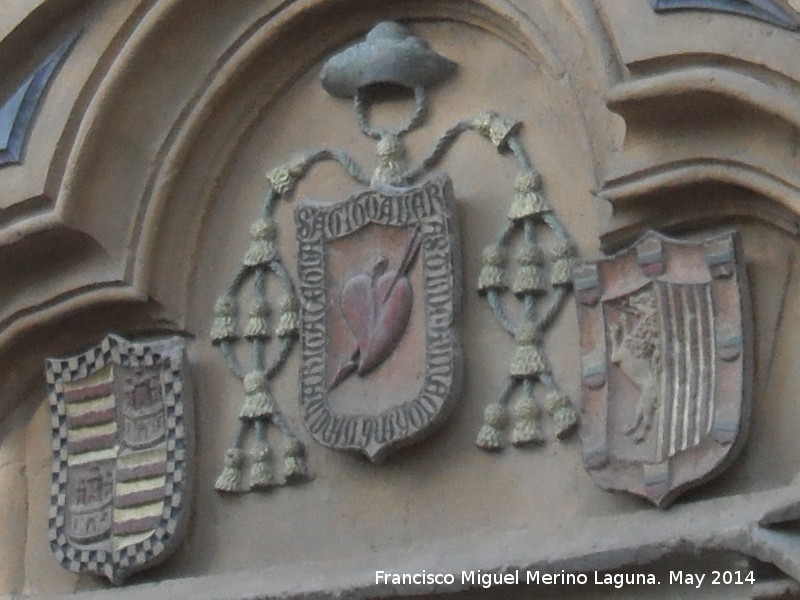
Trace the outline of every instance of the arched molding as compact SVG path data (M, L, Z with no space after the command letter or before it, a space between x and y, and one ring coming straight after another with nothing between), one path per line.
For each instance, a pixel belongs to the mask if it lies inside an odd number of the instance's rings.
M101 264L88 256L79 279L61 278L65 286L58 294L39 297L24 307L0 314L0 351L12 339L33 327L50 326L65 314L96 305L126 303L140 307L151 298L160 309L143 321L169 322L179 330L191 260L198 242L201 221L220 170L251 121L292 83L296 76L380 19L446 20L475 26L506 41L569 89L573 86L558 52L569 44L550 40L544 30L564 31L564 24L551 28L547 21L562 17L538 6L536 20L507 0L479 0L457 3L411 0L384 5L336 0L303 0L271 3L249 2L227 6L223 18L206 5L181 0L139 1L103 54L72 111L69 125L59 141L59 153L47 177L47 196L56 199L52 208L42 205L0 230L0 247L12 251L17 242L43 231L73 231L94 241L105 257ZM258 106L243 106L236 103L237 87L245 77L261 77L263 95ZM198 148L198 140L210 124L221 118L231 125L226 142L213 148ZM191 200L173 195L175 182L190 175L199 196ZM574 20L570 28L585 31L593 13L571 7L566 14ZM191 55L195 63L181 66L192 75L177 79L167 78L169 60L186 60ZM266 55L279 56L273 71L254 74L250 69ZM214 29L200 36L206 46L196 47L201 20L214 17ZM201 174L192 161L205 152L210 171ZM157 272L154 265L168 255L170 264ZM603 54L594 50L588 53L596 58Z
M765 169L732 160L724 160L709 157L690 159L652 166L608 182L599 195L611 204L613 215L610 226L600 238L604 249L614 248L639 235L649 228L667 229L699 227L710 222L739 217L764 221L795 235L800 235L800 188ZM730 194L730 186L748 190L749 194ZM675 206L683 206L682 210L675 211Z
M606 166L597 196L609 202L612 214L601 233L604 247L611 247L635 235L649 219L650 226L676 226L679 219L691 219L697 224L704 219L726 216L744 216L768 222L797 236L800 211L800 177L796 174L795 142L800 126L800 103L796 100L800 86L798 82L763 64L704 54L666 56L638 65L637 76L616 85L608 93L608 107L623 118L626 126L625 141ZM679 203L690 187L736 186L753 192L751 200L709 203L682 214L664 215L661 207L672 199Z

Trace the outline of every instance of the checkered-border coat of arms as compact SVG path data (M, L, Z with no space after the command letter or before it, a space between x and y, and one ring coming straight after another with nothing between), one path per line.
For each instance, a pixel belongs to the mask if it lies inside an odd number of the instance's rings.
M98 345L76 356L46 360L46 377L50 398L53 462L49 527L51 548L57 561L69 571L95 573L118 585L132 573L162 562L179 542L188 515L191 414L183 377L184 343L178 338L136 343L111 334Z

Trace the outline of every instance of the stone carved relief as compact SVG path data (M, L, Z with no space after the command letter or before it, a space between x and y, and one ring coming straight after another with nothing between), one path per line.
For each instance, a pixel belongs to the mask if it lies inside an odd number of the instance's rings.
M298 258L301 302L304 307L302 322L301 415L310 433L319 442L332 448L360 450L375 462L392 449L424 435L447 417L459 392L460 368L460 346L455 328L459 298L459 254L452 188L448 179L442 176L401 190L368 190L336 205L301 205L295 213L300 254ZM378 251L370 274L363 273L363 260L368 248ZM337 249L337 241L353 237L349 251ZM347 381L351 374L364 381L350 386ZM407 332L412 312L416 315L411 327L418 332ZM358 404L348 402L348 395L360 398ZM335 275L356 272L348 278ZM402 385L400 380L420 382Z
M734 459L748 430L751 342L749 338L747 288L738 236L733 232L695 242L678 241L650 232L635 244L613 256L585 263L575 269L584 381L583 424L581 430L585 466L597 484L606 489L627 491L646 497L658 506L667 506L677 495L717 474Z
M48 84L79 36L79 32L71 36L56 48L0 107L0 167L12 164L17 164L21 161L25 143L29 132L32 126L37 110Z
M740 15L760 20L790 30L797 30L800 26L797 22L795 14L790 14L786 8L771 0L649 0L654 10L658 12L663 12L687 9L695 9L724 12Z
M188 515L191 438L191 405L184 386L183 361L184 343L178 338L136 344L110 334L98 345L81 354L63 359L47 359L46 370L51 406L53 445L53 471L49 528L51 548L58 562L68 570L102 575L120 585L130 574L162 562L181 540Z
M443 132L430 155L414 168L408 161L403 136L422 125L428 108L427 88L451 76L456 67L403 25L386 21L375 26L366 39L331 58L322 69L322 86L332 95L352 98L360 130L377 142L378 163L370 179L349 155L335 147L302 155L268 173L269 188L261 219L252 227L253 243L228 290L217 303L211 337L225 357L232 372L244 382L246 397L238 431L216 486L219 491L239 492L308 478L302 443L291 429L268 391L269 382L281 369L299 332L303 348L300 407L305 426L316 440L335 449L360 450L373 460L381 460L390 449L412 442L439 425L452 408L460 379L460 353L456 331L459 282L458 249L451 187L447 179L430 175L463 132L474 131L488 139L500 154L511 154L519 168L508 221L495 246L486 250L479 286L501 325L518 343L508 383L499 401L486 408L487 422L477 436L480 448L500 449L508 401L519 383L525 387L513 439L517 446L543 440L539 422L540 407L533 397L534 382L540 381L547 389L546 403L559 438L574 430L576 413L548 370L541 337L561 307L571 285L569 266L577 251L569 235L544 198L541 182L518 136L521 123L488 110ZM337 162L349 176L369 190L334 206L301 205L295 214L300 253L300 303L293 283L276 251L273 213L279 199L288 199L313 165L324 161ZM375 404L376 390L365 392L367 400L346 410L332 408L333 399L353 374L367 386L389 380L380 365L402 351L403 339L415 336L425 357L419 372L423 382L418 390L406 390L386 404ZM375 87L390 84L414 91L415 110L406 123L393 131L371 125L368 114ZM334 248L352 236L378 241L379 247L406 246L397 256L374 256L374 267L352 264L335 277L326 276L326 260L340 254ZM268 311L264 280L267 275L277 276L283 289L280 324L281 353L273 364L264 362L264 346L270 334L264 320ZM507 316L503 304L505 253L519 245L519 267L513 289L524 305L524 316L516 324ZM266 428L269 423L275 423L289 441L285 456L294 460L283 481L271 474ZM243 340L236 327L237 299L247 281L253 281L255 301ZM252 427L256 434L249 484L245 481L245 436ZM241 368L235 347L244 341L253 344L253 368ZM555 239L549 262L536 235L540 228L549 229ZM412 263L419 252L422 264L413 275ZM254 318L262 319L260 327L251 327ZM298 332L298 307L303 328Z
M791 539L792 535L789 527L783 528L767 529L771 522L796 518L797 512L795 500L798 496L797 484L792 484L785 488L773 489L769 484L762 486L761 480L758 481L759 489L753 487L746 490L756 492L746 494L741 497L735 497L727 493L733 487L726 483L720 488L712 487L707 497L711 496L711 502L692 502L673 507L669 514L670 528L663 528L663 537L657 537L658 551L653 550L654 543L650 548L642 547L642 541L640 537L627 540L620 540L616 546L613 541L588 558L584 558L588 545L584 539L577 535L568 537L578 540L569 545L564 545L564 539L552 540L552 545L548 543L548 538L542 539L541 531L530 531L525 539L527 543L525 551L509 550L505 555L501 555L501 549L506 549L506 539L495 540L493 548L504 558L499 558L491 565L500 565L502 560L516 559L514 552L524 560L526 565L551 568L555 566L571 569L585 568L587 564L598 565L603 565L608 568L616 567L624 561L634 561L634 556L647 556L651 557L669 552L678 553L685 551L686 546L709 548L727 547L738 552L752 552L755 547L754 553L764 560L775 560L775 556L781 567L797 575L800 571L797 565L797 560L790 558L793 552L796 556L796 540ZM688 179L694 180L723 179L733 172L736 165L732 169L725 165L720 166L717 155L712 153L711 149L719 150L715 145L717 141L710 136L700 150L693 145L687 153L695 162L689 166L699 165L699 169L693 170L686 175L679 169L689 163L677 161L675 165L665 164L661 156L653 157L653 164L657 167L651 170L643 169L644 174L651 175L654 171L656 175L666 174L673 178L667 183L654 177L646 182L648 186L642 185L638 187L621 185L611 192L628 193L634 200L638 199L642 202L629 202L639 209L646 205L653 207L653 211L658 210L664 213L659 194L665 189L669 189L671 194L678 176L683 176L682 182ZM663 51L666 60L652 62L659 68L654 70L659 75L664 75L682 78L675 87L681 89L688 89L692 86L687 74L694 74L693 70L686 68L686 64L680 61L686 57L684 51L679 55L676 49L666 45ZM641 84L638 89L650 94L654 101L660 101L671 110L676 106L685 105L683 96L680 102L667 102L663 100L673 98L662 88L658 88L659 81L647 80L640 71L634 74L633 81L626 79L623 83L630 83ZM756 97L755 103L771 115L773 110L783 115L791 111L779 112L785 108L776 99L795 97L776 86L777 91L774 98ZM637 128L642 137L658 140L662 139L658 131L653 131L652 118L646 118L636 122L634 118L628 121L629 131ZM745 72L754 75L753 80L763 77L766 82L769 68L785 62L774 57L762 60L764 64L754 65L761 58L753 56L752 70ZM738 176L736 180L740 185L757 190L758 194L767 194L770 187L765 183L761 184L759 178L754 174L745 173ZM642 220L647 222L650 227L656 224L661 227L673 228L678 219L683 219L695 227L699 221L687 219L680 211L669 211L676 219L666 223L648 214L647 218ZM747 95L754 89L753 81L743 81L748 78L742 77L730 83L731 95ZM611 243L615 243L625 238L629 238L634 227L640 227L638 220L633 227L620 219L617 229L613 230L614 237ZM743 214L757 218L763 218L770 212L765 210L761 201L754 202L748 197L747 207L749 212ZM722 40L701 56L708 59L709 64L716 59L717 54L725 56L727 40ZM717 83L721 81L720 74L733 78L735 72L724 65L711 65L719 68L708 76L712 82ZM630 514L630 521L637 530L653 530L652 522L648 521L647 516L637 519L638 515ZM773 165L774 151L783 145L774 142L775 138L771 136L770 141L771 152L762 152L767 166L763 168L768 172ZM601 39L600 28L594 28L588 23L584 31L588 40L587 45L597 44L597 39ZM772 28L744 19L737 19L721 18L719 23L737 21L744 26L752 26L763 31L768 31ZM718 151L721 156L727 154L741 160L743 173L745 167L750 166L755 162L751 155L742 159L740 154L732 155L726 147ZM781 402L772 402L773 398L783 401L783 397L771 395L775 388L780 388L779 384L768 386L765 381L765 388L764 395L768 396L770 404L774 406ZM774 192L774 197L786 199L787 203L796 197L791 192L781 188ZM420 13L414 13L414 18L431 19L438 18L433 13L434 9L430 9L431 13L423 12L428 9L422 8ZM621 201L615 211L615 215L635 214L636 210L628 211ZM681 142L687 146L699 142L696 135L686 135ZM685 20L705 24L703 13L692 13L697 16ZM636 153L630 151L636 136L631 135L625 140L630 156ZM76 186L73 195L77 196L85 195L86 186ZM619 179L623 184L632 181L638 184L645 179L635 179L635 173L633 177ZM512 24L516 23L513 14L503 14L505 21ZM154 171L162 165L169 163L151 159ZM130 200L138 200L138 196L124 194L126 203L135 204ZM554 564L552 555L551 547L561 548ZM741 123L743 128L753 126L752 122L746 119L736 120ZM489 8L488 3L479 3L481 7L486 7L487 12L498 7L500 3L496 3ZM101 138L109 132L109 128L98 128L99 132L96 137ZM592 71L596 73L604 73L603 64L598 63ZM191 169L185 169L187 179L196 176L196 172ZM709 209L709 211L724 209L728 204L719 203L720 205ZM712 87L710 83L702 82L696 86L703 89ZM157 593L174 595L173 588L165 588L165 590ZM641 10L646 15L651 8L642 2ZM181 16L185 19L186 15L197 9L193 6L187 8L185 13ZM232 578L225 580L226 593L234 580ZM775 465L779 467L783 461L781 456L775 456ZM649 103L646 109L641 110L649 115L654 111ZM779 419L783 417L785 411L776 409L773 414L777 414ZM513 37L507 29L497 26L509 38ZM671 20L665 16L654 20L661 23ZM482 23L475 17L475 23L483 27L489 28L488 24ZM258 581L262 590L264 584L256 576L249 581ZM767 420L768 416L763 414L759 414L759 420L763 422ZM705 118L707 114L698 109L699 118ZM571 72L570 76L576 79L581 76L576 72ZM534 42L523 36L525 42L535 46ZM537 554L537 548L547 549L550 554L546 554L544 550ZM153 53L145 58L150 59L159 54L150 50ZM794 394L788 393L787 404L791 401ZM318 583L321 589L316 591L321 591L325 589L325 583ZM376 587L375 594L382 594L382 589ZM756 35L751 42L760 43ZM615 3L622 6L627 9L627 3ZM586 523L586 529L590 530L592 523ZM795 182L794 178L790 177L784 181ZM793 295L793 287L789 292L789 300ZM459 565L454 561L451 565L456 569ZM93 154L86 152L84 156L90 158ZM748 143L747 148L752 149L755 145ZM123 172L118 174L118 179L122 179ZM577 520L583 521L584 517L580 515ZM690 528L684 525L691 520ZM575 40L579 39L580 35L573 35ZM754 271L758 272L761 268L760 264ZM591 96L603 97L602 94L595 94ZM752 132L758 132L757 128L753 127ZM788 79L789 83L794 83L794 79ZM770 87L769 83L762 83L766 87ZM623 116L628 117L628 112L624 112ZM719 171L724 171L723 176L719 175ZM682 18L675 22L685 22ZM619 506L627 506L623 501ZM309 588L316 584L308 583ZM529 9L527 5L521 11ZM757 147L753 155L759 152ZM776 177L774 181L783 181ZM742 463L749 463L743 458ZM749 510L744 510L747 503ZM715 180L712 185L720 183ZM796 209L797 203L791 205ZM247 308L246 301L242 307ZM614 535L607 538L616 539ZM784 548L780 547L785 540ZM635 34L631 33L631 37L635 38ZM632 100L624 100L633 104ZM244 328L245 319L241 323ZM625 553L624 559L619 557ZM639 195L635 197L632 191ZM580 531L584 525L582 521ZM726 532L722 536L719 532ZM187 224L184 220L181 225ZM781 355L778 349L777 356ZM608 502L617 502L613 499ZM733 486L736 491L740 489ZM180 28L175 27L175 32ZM237 64L240 69L242 64ZM603 155L599 151L598 156ZM130 256L136 256L133 252ZM455 543L461 543L460 539ZM669 54L674 51L675 55ZM490 564L487 559L486 565ZM580 559L573 558L580 556ZM613 18L608 21L613 22ZM749 45L745 50L749 50ZM674 64L669 63L673 60ZM626 224L629 228L625 229ZM795 507L786 509L790 506ZM791 550L792 545L795 549ZM419 267L418 263L415 268Z

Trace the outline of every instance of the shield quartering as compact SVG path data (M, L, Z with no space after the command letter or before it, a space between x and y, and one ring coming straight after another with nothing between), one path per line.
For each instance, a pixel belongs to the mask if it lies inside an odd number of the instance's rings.
M460 346L455 328L458 309L459 255L451 183L444 175L413 187L369 189L337 204L302 204L295 212L299 249L298 264L302 319L301 416L309 432L319 443L336 449L360 451L374 461L380 460L391 450L427 435L448 416L460 383Z
M595 482L604 489L629 491L664 507L681 493L715 476L733 460L745 438L748 426L751 351L748 327L747 287L738 233L730 232L697 241L678 241L650 231L634 245L610 257L584 263L575 269L583 375L583 415L581 431L585 466Z
M50 394L54 457L49 524L51 547L58 561L68 570L103 575L118 585L131 573L160 563L179 541L187 515L190 412L184 389L183 362L184 343L178 338L142 343L129 342L111 334L98 345L75 357L46 360L46 373Z

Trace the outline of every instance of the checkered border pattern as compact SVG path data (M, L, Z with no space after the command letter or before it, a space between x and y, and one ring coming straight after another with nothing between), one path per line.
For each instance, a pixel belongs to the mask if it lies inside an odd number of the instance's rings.
M57 560L67 569L74 572L86 571L105 576L114 583L119 583L131 573L145 567L162 553L175 533L181 519L187 472L187 450L182 377L184 342L178 338L142 343L133 343L114 335L108 335L100 344L81 354L64 359L46 359L46 379L49 390L52 434L53 467L51 477L51 505L48 522L50 535L51 548ZM103 368L110 363L132 368L161 366L167 433L167 447L165 497L161 518L153 533L147 539L117 551L108 551L100 549L84 550L73 546L66 535L67 467L68 454L66 404L63 384L81 380Z

